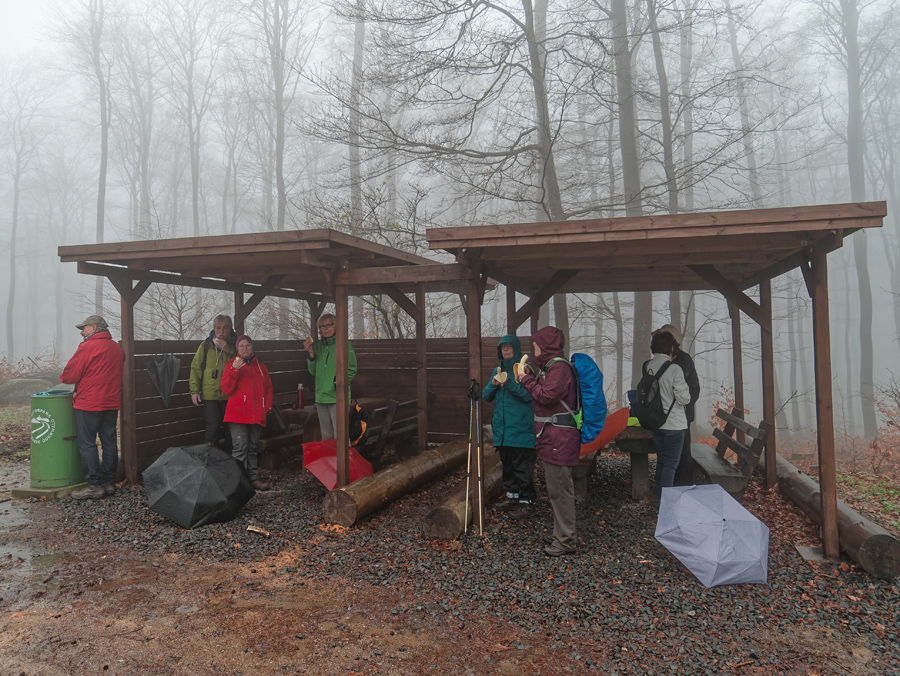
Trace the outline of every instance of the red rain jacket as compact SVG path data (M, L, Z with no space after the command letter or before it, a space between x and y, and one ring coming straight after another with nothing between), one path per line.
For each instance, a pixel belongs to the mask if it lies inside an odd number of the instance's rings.
M255 424L265 426L267 413L272 407L273 387L267 367L254 357L238 369L234 367L234 357L228 361L221 376L221 391L229 397L223 421L245 424Z
M560 361L550 362L554 357L564 357L564 334L555 327L545 327L532 335L533 342L541 348L541 355L534 360L542 372L536 376L528 373L520 377L520 381L534 401L535 417L548 417L558 413L565 413L566 409L562 404L562 399L574 410L577 403L576 383L570 365ZM542 461L558 466L576 466L579 462L581 443L580 433L577 429L558 427L551 424L535 422L536 450Z
M118 343L113 341L109 331L98 331L83 341L66 365L60 378L61 383L76 385L73 394L73 407L78 410L91 411L119 410L121 406L124 359L124 353Z

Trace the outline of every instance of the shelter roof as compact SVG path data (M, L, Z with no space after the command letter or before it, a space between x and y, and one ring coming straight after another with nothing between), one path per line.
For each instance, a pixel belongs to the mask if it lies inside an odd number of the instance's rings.
M880 227L887 210L885 201L864 203L598 219L429 229L426 236L431 250L446 250L472 265L479 261L485 274L529 296L550 284L558 292L650 291L722 289L722 281L744 290L804 264L813 248L832 250L841 246L843 238L862 228Z
M249 292L264 290L268 296L296 298L332 299L334 283L347 284L353 294L382 293L381 284L392 284L404 292L412 292L414 282L427 282L427 290L459 292L467 287L459 281L471 277L471 271L458 264L444 264L391 247L330 229L303 230L104 243L59 247L61 262L77 262L80 273L197 287Z

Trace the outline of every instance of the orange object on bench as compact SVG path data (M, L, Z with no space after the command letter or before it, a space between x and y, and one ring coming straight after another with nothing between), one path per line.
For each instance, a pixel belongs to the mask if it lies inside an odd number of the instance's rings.
M629 415L629 408L625 407L607 416L602 430L598 436L592 441L587 444L582 444L580 452L580 456L584 456L601 449L614 440L614 438L626 428Z

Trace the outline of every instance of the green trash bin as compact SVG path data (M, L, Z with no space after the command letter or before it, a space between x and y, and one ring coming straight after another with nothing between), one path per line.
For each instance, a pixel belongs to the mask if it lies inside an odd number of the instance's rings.
M54 488L74 485L84 482L82 465L77 440L77 431L71 391L63 390L52 390L31 395L31 488Z

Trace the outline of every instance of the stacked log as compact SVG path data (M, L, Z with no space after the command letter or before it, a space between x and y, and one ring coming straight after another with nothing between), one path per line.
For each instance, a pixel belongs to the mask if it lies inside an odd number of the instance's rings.
M466 487L467 483L464 478L457 488L443 501L428 513L424 521L424 531L427 539L436 539L450 541L456 539L472 521L473 515L473 499L466 500ZM502 485L502 464L498 453L494 453L484 459L484 488L485 502L500 490Z
M891 580L900 575L900 541L883 528L867 519L839 499L837 505L838 534L841 548L845 550L851 559L873 576L885 580ZM790 499L811 519L821 526L822 522L820 487L815 481L781 456L777 456L776 467L779 489Z
M460 438L420 453L414 457L390 466L343 488L334 490L326 494L323 503L324 518L327 523L345 526L350 526L398 498L455 469L466 462L468 455L468 444L466 439Z

